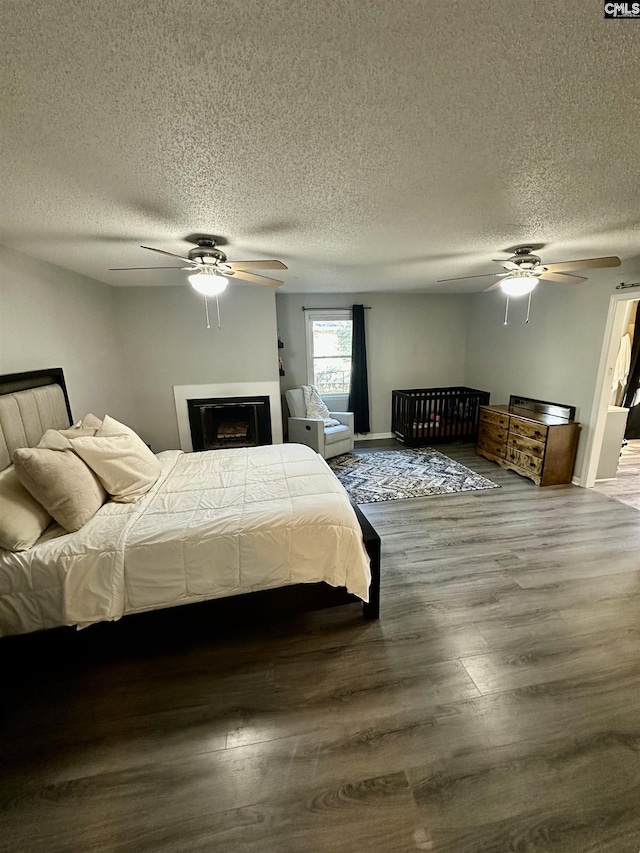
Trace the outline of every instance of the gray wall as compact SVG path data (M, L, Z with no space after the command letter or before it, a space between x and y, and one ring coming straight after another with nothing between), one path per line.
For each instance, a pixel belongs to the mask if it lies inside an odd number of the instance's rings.
M582 478L597 376L610 299L620 278L620 272L606 270L590 272L589 280L575 286L542 282L533 295L530 322L525 325L526 299L511 300L509 325L503 326L505 297L499 293L477 294L469 298L465 374L466 383L490 390L492 403L506 403L511 393L577 406L576 417L582 424L575 475Z
M391 393L393 389L456 385L463 384L465 356L466 297L458 295L360 293L356 294L276 294L278 329L286 347L280 351L285 363L286 376L280 382L283 391L306 384L306 348L303 306L315 308L330 307L350 307L355 301L372 307L366 313L366 321L371 427L372 433L389 433L391 426Z
M179 447L173 387L179 385L251 381L276 381L278 376L275 304L275 295L271 289L238 285L230 288L220 297L221 329L217 328L215 317L215 300L210 300L211 329L206 330L204 300L187 286L165 287L129 287L117 289L117 303L120 326L141 431L156 451Z
M0 247L0 373L18 372L45 367L63 366L74 416L80 418L91 410L100 417L106 413L132 426L156 451L179 447L172 385L278 380L275 297L270 289L238 285L220 298L222 329L216 328L215 301L210 301L212 329L206 330L203 299L186 286L116 288Z
M122 355L116 317L117 291L107 285L58 267L0 247L0 374L52 367L63 367L74 417L79 418L91 411L100 417L107 412L117 419L135 426L132 398Z
M490 390L493 402L505 402L512 393L576 405L582 428L576 474L582 477L598 367L610 298L624 274L621 270L593 270L588 281L576 287L543 283L534 294L530 324L523 324L527 300L513 300L509 326L502 326L504 299L499 293L448 296L428 294L276 294L266 289L238 286L221 297L222 329L205 330L203 300L186 287L149 287L115 288L0 247L0 373L7 373L58 365L65 369L74 416L106 412L137 429L156 451L179 446L172 385L276 379L277 375L276 327L285 341L283 391L307 381L303 307L348 307L355 301L373 306L367 317L372 433L389 433L392 388L464 384Z

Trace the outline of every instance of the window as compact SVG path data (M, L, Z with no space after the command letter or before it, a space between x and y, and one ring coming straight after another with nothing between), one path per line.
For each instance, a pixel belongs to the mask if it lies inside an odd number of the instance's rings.
M352 321L350 309L336 311L320 310L306 313L306 327L308 362L308 382L317 386L321 394L348 394L350 389Z

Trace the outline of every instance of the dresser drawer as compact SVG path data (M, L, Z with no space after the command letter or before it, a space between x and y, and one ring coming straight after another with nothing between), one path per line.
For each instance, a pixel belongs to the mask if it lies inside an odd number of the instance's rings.
M505 442L496 442L487 438L483 438L479 436L476 447L499 458L506 458L507 450L507 446Z
M506 458L521 469L535 473L540 473L542 469L542 459L539 457L530 455L526 453L516 450L512 447L508 447Z
M478 440L482 439L485 440L498 443L506 443L508 435L507 429L496 424L490 423L481 423L480 426L478 436Z
M483 425L494 425L502 427L508 427L509 419L509 415L489 410L481 409L479 421L481 426Z
M510 432L508 438L508 444L510 448L541 458L544 456L545 448L544 442L539 441Z
M533 439L544 442L547 436L547 427L541 424L539 424L516 417L511 415L509 427L510 432Z

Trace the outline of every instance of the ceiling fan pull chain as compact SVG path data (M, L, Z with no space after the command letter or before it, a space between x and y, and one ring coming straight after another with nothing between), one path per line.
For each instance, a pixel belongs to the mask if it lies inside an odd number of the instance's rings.
M217 318L217 324L219 329L221 328L220 313L219 302L219 298L217 294L216 293L216 297Z
M508 325L508 319L509 301L510 297L507 293L505 311L504 326Z
M532 291L529 292L528 300L527 313L525 323L527 324L529 323L530 315L531 301L532 295Z
M208 303L208 299L206 295L204 297L205 306L206 320L206 328L209 329L211 328L210 323L209 316Z

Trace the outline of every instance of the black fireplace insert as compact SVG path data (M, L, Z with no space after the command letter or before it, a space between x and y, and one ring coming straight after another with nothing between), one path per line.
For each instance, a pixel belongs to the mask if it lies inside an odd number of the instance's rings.
M226 448L238 448L272 444L270 405L268 396L243 397L212 398L187 400L193 450L198 451Z

